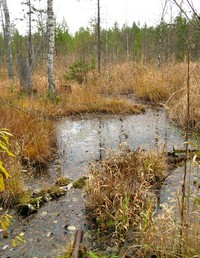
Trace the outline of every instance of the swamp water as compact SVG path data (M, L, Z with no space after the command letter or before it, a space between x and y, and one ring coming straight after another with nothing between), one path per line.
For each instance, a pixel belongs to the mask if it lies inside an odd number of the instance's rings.
M108 157L110 151L118 152L120 145L127 145L132 150L136 150L138 147L146 150L150 149L154 149L158 147L163 147L168 151L172 151L174 147L182 150L184 141L182 132L170 124L163 109L157 110L157 111L149 109L144 114L121 116L102 116L94 118L85 118L63 119L58 126L58 146L61 162L61 166L62 176L65 176L75 180L84 174L83 172L89 161L96 160L100 160Z
M125 142L128 147L133 150L138 148L149 149L155 148L159 145L165 146L168 151L172 150L174 145L177 148L182 148L184 140L181 131L174 127L170 124L163 109L155 110L148 109L144 114L137 115L117 116L103 116L95 117L91 116L79 118L65 118L60 121L57 127L57 132L59 159L60 176L64 176L75 180L83 176L88 162L102 159L108 155L110 151L118 151L120 145ZM1 238L0 251L0 258L9 257L13 258L18 257L35 257L39 258L48 257L55 257L64 250L64 246L69 242L76 229L81 228L87 230L86 220L84 212L84 198L83 191L79 189L70 189L67 194L56 201L49 202L38 210L38 212L24 219L13 214L15 220L11 227L10 237L12 238L21 232L25 232L26 245L21 248L13 249L10 244L10 240ZM49 174L56 174L56 170L52 167Z

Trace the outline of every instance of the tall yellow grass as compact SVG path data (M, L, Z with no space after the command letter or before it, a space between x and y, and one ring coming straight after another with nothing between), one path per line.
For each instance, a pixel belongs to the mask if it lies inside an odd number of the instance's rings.
M19 110L9 106L5 107L0 107L0 126L4 128L8 128L12 132L14 140L18 142L18 145L20 149L19 155L23 158L26 158L31 161L35 161L43 163L47 162L52 153L54 140L53 133L53 126L47 120L39 119L36 115L28 113L24 113Z
M169 98L171 94L179 89L184 86L185 72L183 68L179 65L174 64L166 65L159 69L155 66L145 66L141 64L131 63L124 63L124 64L112 67L107 69L102 75L98 81L99 89L101 93L112 94L121 94L125 93L134 92L135 96L140 99L145 101L149 101L152 103L164 102Z
M190 118L189 125L191 130L194 131L200 131L200 108L199 104L200 92L200 78L199 73L200 71L198 67L196 69L192 66L190 73L190 105ZM186 83L187 82L183 83L183 87L181 89L174 92L166 103L169 109L169 114L176 123L180 126L184 128L186 127L187 121L187 90Z

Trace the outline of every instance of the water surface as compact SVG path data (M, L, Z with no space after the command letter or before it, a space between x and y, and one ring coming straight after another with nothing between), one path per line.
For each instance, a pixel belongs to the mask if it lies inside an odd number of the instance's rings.
M108 156L109 151L118 151L120 145L126 143L132 151L140 147L147 150L155 148L159 145L165 146L166 150L171 151L174 147L179 148L183 148L183 136L180 130L174 127L169 121L164 110L160 109L156 111L149 109L145 113L137 115L109 116L75 118L65 118L58 124L58 145L61 161L62 175L75 179L76 179L82 175L85 168L90 160L99 160Z

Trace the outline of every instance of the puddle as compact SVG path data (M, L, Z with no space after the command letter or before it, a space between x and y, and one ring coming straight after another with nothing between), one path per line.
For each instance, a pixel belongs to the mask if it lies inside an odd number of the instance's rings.
M162 109L155 111L148 109L145 114L122 116L108 116L75 118L66 118L59 122L57 129L58 148L60 159L61 176L65 176L75 180L84 175L85 168L90 160L98 160L107 156L110 150L116 151L119 149L119 145L125 142L133 151L139 147L146 149L154 148L160 144L164 144L166 149L170 151L175 146L180 149L184 140L181 131L171 125L168 120L165 113ZM82 190L74 189L70 189L66 195L57 200L48 203L39 209L37 213L30 216L26 219L19 218L14 212L13 216L15 220L11 227L11 238L24 231L27 243L24 247L16 249L12 248L9 243L10 239L4 239L0 236L0 257L54 257L63 251L63 247L68 243L69 245L70 238L74 233L67 230L69 228L84 228L86 221L84 210L84 199ZM49 174L54 174L55 179L54 167ZM8 245L4 251L3 248Z
M183 138L181 131L170 124L163 109L157 110L157 111L149 109L144 114L123 116L107 116L95 118L70 119L66 118L58 124L58 145L60 153L62 176L65 176L75 180L83 175L85 168L90 160L99 160L108 156L109 150L117 151L122 143L126 142L129 147L134 150L140 147L144 149L150 149L155 148L159 144L164 145L168 151L172 150L174 145L177 148L182 148Z

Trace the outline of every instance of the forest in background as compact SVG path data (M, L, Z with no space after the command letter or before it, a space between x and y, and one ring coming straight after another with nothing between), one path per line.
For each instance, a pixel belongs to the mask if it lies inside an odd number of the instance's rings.
M117 21L112 28L106 29L101 29L101 49L102 65L114 64L121 63L128 60L129 61L143 62L144 64L157 63L160 55L160 62L165 63L174 61L179 62L185 61L189 42L191 49L191 61L197 61L200 57L200 40L199 25L195 17L188 21L181 12L170 24L163 21L157 26L150 26L146 25L142 26L134 22L131 27L124 24L120 29ZM63 22L56 24L55 33L55 56L66 58L70 62L74 61L80 58L92 61L96 61L97 45L97 26L95 21L88 27L84 28L82 27L73 35L69 34L69 29L65 20ZM35 68L42 63L44 63L47 53L47 43L45 26L44 22L37 21L37 30L32 35L32 47L34 63ZM20 35L16 28L12 26L12 41L11 46L14 59L20 54L26 56L29 37L26 35ZM0 35L0 65L5 65L6 61L6 49L3 32Z

